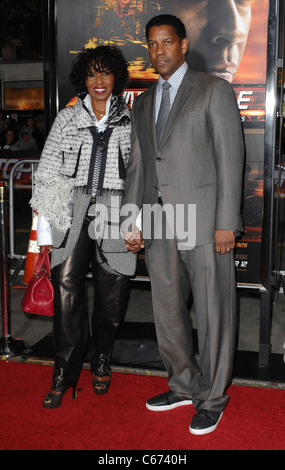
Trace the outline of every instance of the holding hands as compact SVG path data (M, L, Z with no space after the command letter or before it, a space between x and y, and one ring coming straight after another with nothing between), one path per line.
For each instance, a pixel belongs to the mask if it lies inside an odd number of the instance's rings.
M142 237L142 233L140 229L136 226L135 225L135 229L131 232L124 232L125 246L126 249L133 252L133 253L137 253L139 251L143 248L144 248L144 241Z

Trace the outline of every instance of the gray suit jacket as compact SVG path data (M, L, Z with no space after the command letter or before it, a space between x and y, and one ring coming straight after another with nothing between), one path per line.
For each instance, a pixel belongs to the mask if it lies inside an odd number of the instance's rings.
M164 204L173 204L196 205L196 245L213 243L215 229L242 230L241 213L241 203L244 157L244 145L240 117L234 92L231 85L224 80L210 75L188 69L173 104L159 149L156 144L155 129L155 108L156 84L136 99L132 112L132 135L131 156L128 165L123 204L134 204L141 208L145 205L154 205L157 201L157 189L160 188ZM152 236L146 237L143 232L146 247L150 245Z

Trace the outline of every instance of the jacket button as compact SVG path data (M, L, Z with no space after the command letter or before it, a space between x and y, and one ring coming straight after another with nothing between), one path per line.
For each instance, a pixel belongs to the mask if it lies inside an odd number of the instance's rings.
M161 160L160 156L159 158L158 156L156 159L156 162L160 162Z

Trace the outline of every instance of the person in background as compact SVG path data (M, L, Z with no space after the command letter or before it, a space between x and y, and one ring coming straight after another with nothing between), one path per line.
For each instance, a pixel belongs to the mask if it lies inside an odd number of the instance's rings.
M42 149L44 145L45 139L44 120L44 118L42 114L40 114L36 116L34 120L35 126L35 136L37 143L38 149Z
M4 132L3 138L1 140L1 148L10 150L13 145L15 145L15 144L17 140L14 129L7 127L5 131Z
M32 136L31 132L28 128L24 128L19 134L19 139L15 144L11 146L11 150L15 151L20 150L32 150L37 149L37 145L36 141Z
M43 135L42 130L39 126L38 123L40 122L39 119L40 116L35 117L37 118L29 117L27 120L25 126L30 132L32 136L35 140L37 144L37 148L42 149L43 147Z
M3 125L7 122L6 119L5 114L3 109L0 109L0 135L2 134L3 130Z

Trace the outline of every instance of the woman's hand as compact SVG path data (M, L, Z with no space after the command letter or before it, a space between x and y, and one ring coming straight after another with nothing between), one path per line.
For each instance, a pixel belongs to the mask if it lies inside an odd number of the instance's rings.
M125 232L124 234L125 244L125 248L130 251L136 253L141 250L144 246L144 242L142 237L142 233L139 228L136 225L135 228L133 232Z
M40 248L40 252L43 256L44 250L45 252L45 248L47 248L49 253L52 251L53 246L51 245L41 245Z

